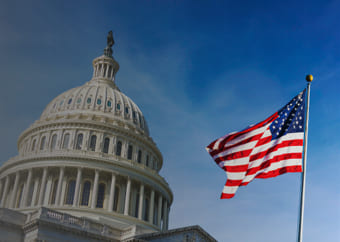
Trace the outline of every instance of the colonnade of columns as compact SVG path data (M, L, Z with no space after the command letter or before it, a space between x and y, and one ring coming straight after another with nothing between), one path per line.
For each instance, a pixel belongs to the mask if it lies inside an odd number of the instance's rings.
M47 167L43 168L30 169L16 172L0 179L0 206L14 209L17 208L26 208L38 206L61 206L84 207L84 205L90 209L104 209L110 212L117 212L129 216L134 216L140 220L144 220L155 225L162 230L168 230L168 215L169 211L168 206L169 202L165 196L160 192L147 185L128 176L122 176L115 173L111 173L104 171L81 168L77 168L76 175L74 174L75 167ZM84 184L85 181L90 181L91 187L87 197ZM104 184L104 194L99 188L99 184ZM115 200L120 205L115 208L114 207ZM100 194L103 198L103 202L99 203ZM73 188L71 180L76 177ZM23 186L23 190L18 188ZM116 193L117 188L120 192ZM88 198L87 202L83 200ZM136 215L133 211L137 211Z

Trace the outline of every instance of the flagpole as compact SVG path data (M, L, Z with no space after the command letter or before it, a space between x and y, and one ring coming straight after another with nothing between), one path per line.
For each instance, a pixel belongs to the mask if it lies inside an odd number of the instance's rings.
M301 184L300 206L300 212L299 221L298 228L299 226L298 237L298 242L302 242L303 232L303 227L304 207L305 190L306 172L306 168L307 150L308 128L309 116L310 86L311 83L313 79L313 75L307 75L306 78L307 83L307 87L306 114L306 120L304 134L304 140L303 161L303 168Z

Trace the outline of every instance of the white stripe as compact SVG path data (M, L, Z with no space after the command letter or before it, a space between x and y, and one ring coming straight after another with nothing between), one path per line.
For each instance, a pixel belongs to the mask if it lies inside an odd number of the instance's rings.
M257 153L261 152L270 148L274 146L283 142L284 141L300 139L303 139L304 134L303 132L300 132L296 133L289 133L283 136L278 139L273 140L268 143L262 145L254 148L251 155L253 155Z
M231 180L240 180L244 179L244 178L246 174L246 172L227 172L227 178Z
M244 150L249 150L253 149L256 144L258 141L259 140L254 140L254 141L231 148L217 154L218 155L213 156L213 159L216 159L218 157L222 157L227 155L230 154Z
M257 175L261 173L263 173L275 170L279 168L285 167L288 166L297 166L302 164L302 159L290 159L288 160L284 160L279 162L273 163L267 168L258 171L254 174L250 175L248 175L244 178L242 182L248 182L252 181L255 177Z
M238 143L242 141L255 135L263 133L270 124L267 124L267 125L251 131L244 134L234 139L233 139L225 144L226 149L227 147Z
M219 157L222 157L226 155L244 150L246 150L253 149L256 144L258 141L259 140L254 140L254 141L243 144L233 147L229 149L228 148L228 147L238 143L255 135L263 133L269 125L264 126L266 127L262 127L260 128L245 134L237 138L226 143L224 147L228 149L213 156L213 158L214 159L215 159ZM270 137L270 133L266 135Z
M232 194L236 194L235 193L237 190L239 186L224 186L222 193Z
M233 166L244 165L249 163L249 155L248 157L238 158L240 159L229 160L223 161L219 163L221 167L226 166Z
M249 164L249 168L251 168L259 166L264 162L273 158L280 155L294 153L302 153L303 147L304 146L290 146L286 147L280 148L279 149L268 154L267 155L256 160L251 161Z

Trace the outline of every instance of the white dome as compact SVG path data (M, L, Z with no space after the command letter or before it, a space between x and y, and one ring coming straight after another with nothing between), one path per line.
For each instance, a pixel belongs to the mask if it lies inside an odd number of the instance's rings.
M61 94L52 100L47 106L40 117L40 121L43 121L57 119L61 117L70 116L85 115L95 117L102 117L106 123L116 123L116 121L121 121L138 130L147 135L149 135L148 127L144 117L140 109L131 99L121 92L112 84L100 82L96 80L92 80L82 86L71 89Z
M98 117L104 118L104 122L112 123L123 122L131 127L135 128L148 136L149 134L148 126L142 113L138 106L128 97L120 91L114 82L114 75L117 71L119 67L117 62L111 57L102 56L95 59L93 62L94 71L93 78L88 82L82 86L71 89L61 94L49 103L41 115L40 121L52 120L67 116L87 115L93 118Z

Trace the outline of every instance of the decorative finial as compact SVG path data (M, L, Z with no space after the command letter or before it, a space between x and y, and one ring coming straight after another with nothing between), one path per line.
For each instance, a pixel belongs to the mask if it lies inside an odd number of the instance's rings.
M113 51L111 47L115 44L114 43L113 35L112 31L109 31L107 37L107 45L105 49L104 50L104 55L112 58Z
M312 82L313 80L313 76L309 74L309 75L306 76L307 83L308 82Z

